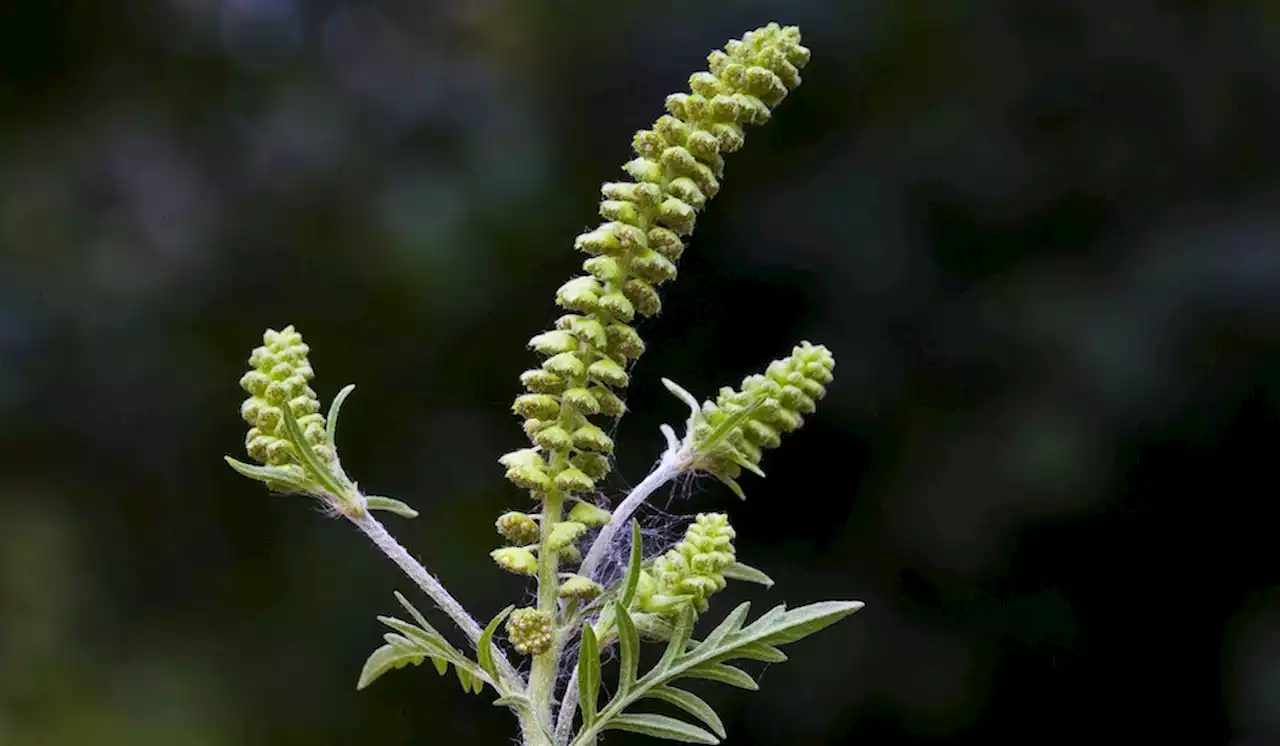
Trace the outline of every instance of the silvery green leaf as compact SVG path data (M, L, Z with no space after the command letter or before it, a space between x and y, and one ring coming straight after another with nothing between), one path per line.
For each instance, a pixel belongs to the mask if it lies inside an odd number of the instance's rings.
M601 666L598 642L591 625L586 623L583 629L578 665L578 676L579 697L584 726L590 726L595 722L601 681Z
M717 646L730 634L739 630L742 623L749 611L750 603L745 601L727 615L723 621L703 640L702 645Z
M616 624L620 647L620 660L619 683L616 697L625 697L635 683L639 659L640 639L636 628L626 608L620 602L615 606Z
M737 562L722 572L723 576L727 579L753 583L761 585L767 588L773 586L774 582L771 578L761 571L753 567Z
M642 560L643 549L641 532L638 521L632 520L632 540L628 568L618 601L624 608L629 606L633 598L639 582Z
M683 674L687 677L710 680L753 691L759 689L758 683L748 674L740 669L721 663L706 663L690 668Z
M712 707L698 696L690 692L666 686L658 686L648 691L646 696L664 701L673 705L696 717L709 727L713 733L722 739L726 737L726 731L722 721Z
M816 603L788 611L783 617L772 625L777 628L761 641L773 645L781 645L797 641L827 627L859 610L865 605L861 602L828 601Z
M279 407L286 430L297 454L303 465L315 480L329 492L331 497L346 504L348 491L326 465L320 462L292 413L289 405Z
M718 662L732 658L759 661L769 663L782 663L789 659L786 654L775 647L759 642L754 642L736 648L725 658L712 660Z
M404 648L388 644L380 647L373 652L366 661L361 672L357 685L358 690L364 689L386 672L395 668L400 668L410 664L417 665L422 662L424 655Z
M718 744L719 740L712 734L696 726L665 716L653 714L618 715L606 724L605 729L622 730L685 743L706 744Z
M224 456L225 461L235 470L243 476L266 483L269 488L279 492L292 493L312 493L316 486L308 480L302 479L284 467L278 466L262 466L245 463L228 456Z
M685 654L695 621L695 617L691 603L685 605L680 611L667 646L661 659L654 669L656 671L666 671L676 659Z
M710 473L726 486L740 499L746 501L746 494L736 480L722 473L715 472Z
M380 496L366 496L366 508L372 510L380 510L392 513L410 519L418 517L419 513L404 502L391 498Z
M354 384L349 384L341 389L335 396L330 407L327 420L326 433L326 443L330 449L336 450L336 435L338 422L341 409L346 399L355 388Z
M477 643L477 660L479 664L489 675L492 681L496 682L501 680L493 658L492 639L499 626L516 607L510 605L497 614L489 623L482 633Z

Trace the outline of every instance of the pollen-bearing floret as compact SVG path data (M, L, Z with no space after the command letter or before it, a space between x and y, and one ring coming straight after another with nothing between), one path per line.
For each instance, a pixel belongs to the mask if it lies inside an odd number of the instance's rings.
M250 456L261 463L274 466L299 465L299 457L288 437L281 408L287 405L314 453L324 462L332 461L335 455L326 444L326 425L317 394L307 383L315 376L308 359L309 348L292 325L278 331L268 329L263 336L264 344L253 351L249 359L251 369L240 380L241 387L250 394L241 407L242 418L251 426L246 438L246 449Z
M718 442L699 453L697 467L730 478L738 477L743 466L754 468L760 463L763 449L775 448L781 443L781 435L798 429L803 423L803 416L815 412L817 401L825 397L826 387L833 380L834 358L826 347L803 342L794 348L790 357L771 362L764 374L751 375L744 379L740 391L727 387L721 389L715 402L705 402L702 407L702 422L695 425L692 435L695 444L703 443L729 417L750 407L749 413Z
M723 572L736 563L736 557L733 543L736 533L724 513L699 514L686 531L684 539L653 562L651 567L642 571L633 606L644 613L673 614L683 603L691 603L699 614L709 609L708 597L725 587L726 583Z
M508 639L517 651L525 655L538 655L549 649L554 639L555 627L551 614L534 608L522 608L512 612L506 623L506 628Z

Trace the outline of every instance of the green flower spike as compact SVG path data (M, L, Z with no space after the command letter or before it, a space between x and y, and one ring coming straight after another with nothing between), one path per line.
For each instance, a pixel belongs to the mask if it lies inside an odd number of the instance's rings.
M727 585L723 573L736 563L733 541L736 535L724 513L698 514L694 523L689 526L684 539L673 548L655 560L642 577L638 586L634 604L642 612L668 614L679 608L680 599L687 599L699 614L708 610L708 598Z
M551 615L535 608L521 608L512 612L505 623L508 639L518 652L525 655L538 655L549 649L554 639L554 624Z
M815 346L806 341L795 347L789 357L773 361L763 374L751 375L744 379L740 390L723 387L714 402L698 403L689 393L672 382L663 380L667 388L690 405L692 412L688 426L687 446L691 452L689 467L713 474L730 486L741 498L745 496L735 480L744 468L763 477L759 464L763 450L777 447L781 441L781 435L798 429L803 423L803 416L816 411L816 402L825 396L827 386L833 379L834 359L825 346Z
M731 42L708 57L710 70L690 77L691 93L674 94L665 101L669 113L635 135L633 145L637 157L623 166L634 181L603 184L599 213L608 221L576 238L575 247L590 256L583 264L584 273L561 286L555 301L566 311L553 330L532 337L529 345L546 358L540 368L527 371L520 378L528 393L517 398L512 409L526 419L525 429L536 449L517 453L516 466L504 460L508 479L540 499L553 489L568 495L590 493L610 469L611 440L586 418L600 414L617 419L626 411L619 394L628 384L627 366L644 352L645 345L631 324L637 315L649 317L662 308L656 287L677 277L676 262L685 248L682 238L692 232L697 214L719 190L724 168L723 155L742 146L744 125L766 123L771 111L800 81L798 70L809 60L809 51L800 44L799 29L771 24Z

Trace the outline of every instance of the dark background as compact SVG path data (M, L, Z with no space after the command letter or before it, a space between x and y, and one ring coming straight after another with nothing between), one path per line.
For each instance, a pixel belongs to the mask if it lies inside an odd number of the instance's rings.
M237 380L264 327L295 323L311 343L322 398L357 382L343 418L343 462L367 490L402 497L423 511L416 522L388 518L391 528L483 618L529 589L490 565L494 517L528 504L494 460L524 441L509 404L532 357L523 342L554 319L553 290L578 267L571 239L594 223L598 183L619 178L633 130L648 125L714 47L772 19L801 25L814 54L802 86L729 162L724 189L701 219L660 318L641 327L651 351L636 370L612 493L641 478L662 447L657 426L685 415L657 381L664 375L705 397L807 339L829 345L840 363L818 416L764 461L768 480L748 479L745 505L711 480L660 506L676 512L729 508L739 530L739 555L780 580L773 591L733 588L720 603L865 599L864 612L789 649L792 661L764 672L762 693L696 686L725 714L732 744L974 744L1186 739L1186 743L1280 743L1280 567L1271 519L1280 419L1280 11L1276 2L646 2L174 0L140 3L3 0L0 24L0 745L33 746L506 743L514 721L426 668L397 672L357 695L355 677L407 582L350 527L235 475L221 459L243 449Z

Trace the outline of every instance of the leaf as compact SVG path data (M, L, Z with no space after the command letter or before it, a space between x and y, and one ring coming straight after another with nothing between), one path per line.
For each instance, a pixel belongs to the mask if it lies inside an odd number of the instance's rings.
M774 645L779 645L797 641L814 633L862 609L865 603L856 601L829 601L816 603L792 610L785 614L785 622L779 622L780 628L761 641Z
M330 407L327 420L326 433L326 444L331 449L336 450L336 438L337 426L341 409L346 399L355 388L354 384L349 384L341 389L335 396Z
M653 714L633 714L631 715L619 715L608 722L604 729L621 730L679 742L701 744L718 744L719 740L712 734L696 726L665 716Z
M701 644L711 646L718 646L730 633L738 631L750 608L750 602L744 602L727 615L723 621L714 629Z
M692 604L687 604L681 608L680 614L673 629L671 637L660 661L654 668L655 673L667 670L676 658L684 654L692 633L695 620Z
M788 656L777 648L760 642L754 642L735 648L731 654L731 658L759 661L770 663L781 663L788 660ZM712 659L718 662L722 659ZM731 659L727 657L722 660Z
M601 677L601 665L597 638L590 623L584 623L578 662L578 679L579 697L584 726L588 727L594 723L596 719Z
M739 484L732 478L717 472L711 472L719 481L725 485L740 499L745 501L746 497L745 493Z
M624 607L629 607L638 586L641 568L643 549L641 533L638 521L632 520L632 538L628 568L619 598L619 603Z
M691 413L689 419L689 423L693 424L703 417L700 404L692 394L671 380L663 377L661 381L668 391L685 403L689 408Z
M771 578L761 571L753 567L737 562L722 572L724 578L734 580L754 583L764 586L767 588L774 586L774 582Z
M390 670L403 667L409 664L417 665L421 663L424 656L408 649L387 644L380 647L373 652L366 661L362 669L357 685L357 690L362 690Z
M730 434L744 423L758 407L762 405L766 398L765 394L759 394L751 403L739 410L730 414L723 420L704 438L697 445L699 450L705 453L715 453L727 439Z
M617 631L620 645L620 661L619 684L616 697L623 697L629 693L636 680L639 660L640 639L634 623L626 609L619 601L615 607Z
M477 660L479 664L489 675L493 683L501 680L493 658L492 639L499 626L514 609L514 605L510 605L498 613L487 625L477 642Z
M373 510L380 510L390 512L399 516L412 519L418 517L419 513L404 502L391 498L379 496L366 496L366 508Z
M293 415L290 406L279 407L287 432L297 454L306 470L329 492L332 497L346 505L349 501L348 496L348 490L339 483L337 479L327 467L320 462Z
M740 669L721 663L709 663L691 668L685 672L686 676L694 678L704 679L726 684L740 688L754 691L759 689L759 684L748 674Z
M254 465L242 462L229 456L224 456L225 461L235 470L243 476L266 483L269 488L281 492L289 492L308 493L313 491L314 487L282 467L276 466L264 466Z
M712 707L698 696L690 692L666 686L659 686L649 691L646 696L658 699L676 706L705 723L720 739L726 738L726 731L722 721Z
M432 632L439 636L439 634L426 619L408 600L405 596L396 590L393 595L405 610L413 617L415 622L422 628Z
M495 699L491 704L496 707L508 707L514 709L527 711L531 709L531 704L528 698L522 695L516 694L512 694Z

